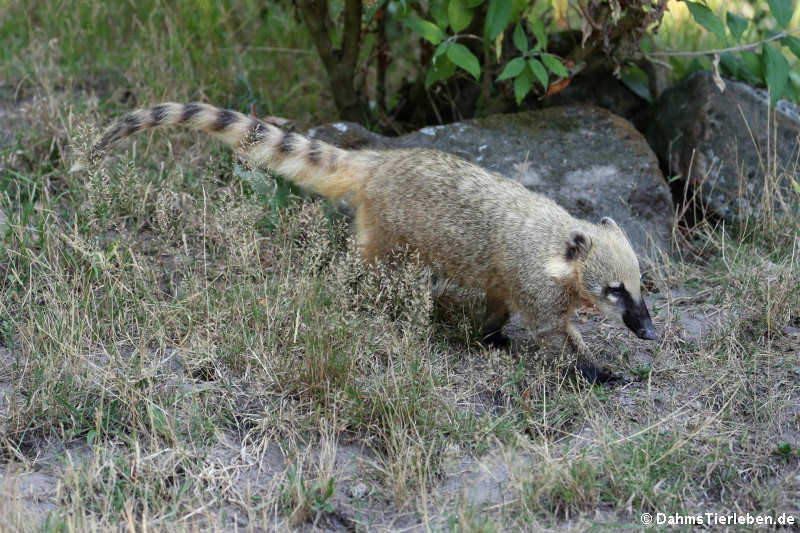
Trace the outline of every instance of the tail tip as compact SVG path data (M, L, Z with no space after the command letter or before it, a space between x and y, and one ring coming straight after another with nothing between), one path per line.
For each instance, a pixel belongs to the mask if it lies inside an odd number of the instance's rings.
M103 158L103 150L99 149L95 146L86 153L78 153L76 158L69 170L69 173L73 173L92 170L97 167Z

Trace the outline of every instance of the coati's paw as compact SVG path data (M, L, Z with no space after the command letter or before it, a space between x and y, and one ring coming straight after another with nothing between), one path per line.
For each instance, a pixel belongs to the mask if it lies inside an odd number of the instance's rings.
M586 364L588 365L580 365L576 366L577 373L591 384L614 386L624 384L626 381L622 375L612 373L596 366Z
M500 330L497 330L489 334L484 337L481 342L486 346L498 349L505 350L510 347L510 339L502 334Z

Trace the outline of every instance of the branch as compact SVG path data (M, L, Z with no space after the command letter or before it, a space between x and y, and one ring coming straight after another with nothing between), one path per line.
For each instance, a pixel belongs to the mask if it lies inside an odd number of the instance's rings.
M800 27L795 29L783 31L771 37L755 43L717 49L694 51L668 51L645 54L646 57L684 56L700 56L714 54L719 54L728 52L747 51L753 50L766 43L777 40L795 33L800 32Z
M378 21L376 36L376 57L377 61L376 78L376 96L377 108L382 115L387 115L386 102L386 72L388 68L389 60L389 47L386 37L386 23L387 15L385 11L381 11L375 15Z
M358 58L360 45L361 33L362 0L345 0L344 23L341 46L342 56L342 65L344 69L350 72L354 72Z
M583 16L586 21L596 30L602 30L604 26L594 21L594 20L589 13L587 7L582 4L584 3L579 0L578 5Z
M361 40L361 16L362 8L360 0L345 0L344 25L340 48L334 48L331 32L334 24L330 17L329 0L295 0L302 14L305 23L309 30L316 48L325 68L335 104L341 118L362 123L368 115L366 101L357 91L355 85L355 78Z
M336 69L338 62L333 47L328 29L332 24L329 13L328 0L297 0L297 4L302 12L304 20L309 29L317 51L327 71L331 72Z

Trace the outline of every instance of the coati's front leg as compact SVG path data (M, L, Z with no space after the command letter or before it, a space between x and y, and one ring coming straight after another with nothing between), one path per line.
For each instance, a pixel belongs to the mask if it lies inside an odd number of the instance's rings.
M591 354L589 348L585 343L580 332L578 330L568 319L565 320L566 326L566 333L569 340L575 349L579 356L583 356L591 358Z
M588 347L583 340L581 334L575 326L569 322L569 318L565 317L565 329L567 337L577 353L576 364L576 368L586 380L592 383L614 383L622 380L622 377L606 370L602 367L598 366Z
M592 383L609 384L621 381L621 377L606 370L597 364L588 347L583 340L581 334L568 320L572 313L566 307L559 313L555 313L551 320L536 320L528 322L535 327L534 331L537 340L541 345L553 353L575 358L575 369L588 381Z

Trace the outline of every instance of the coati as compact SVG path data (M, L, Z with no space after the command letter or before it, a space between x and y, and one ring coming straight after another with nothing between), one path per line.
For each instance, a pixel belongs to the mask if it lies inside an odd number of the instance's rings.
M547 197L531 192L518 182L488 171L452 154L426 149L348 151L280 129L240 113L200 103L165 103L128 113L107 128L78 168L99 163L114 143L137 132L160 126L177 125L210 133L225 142L252 165L276 171L297 184L334 200L347 196L355 212L356 243L363 260L374 261L396 247L410 247L439 274L463 286L485 289L487 297L487 331L499 330L512 310L521 312L540 342L558 351L571 347L577 354L577 369L591 381L615 381L618 377L596 366L578 330L569 321L572 311L583 303L593 304L609 316L618 318L640 338L653 340L657 336L640 291L640 272L637 258L625 234L608 216L594 223L576 219Z

